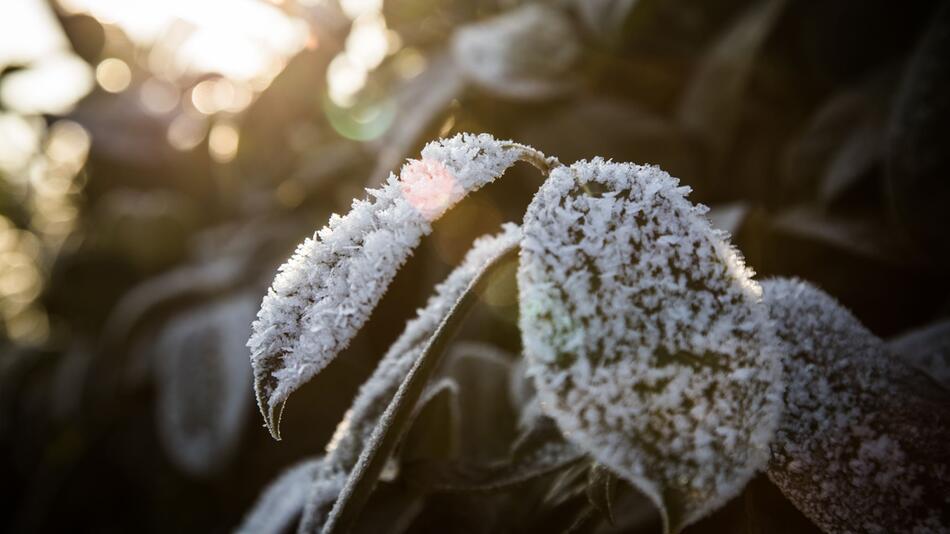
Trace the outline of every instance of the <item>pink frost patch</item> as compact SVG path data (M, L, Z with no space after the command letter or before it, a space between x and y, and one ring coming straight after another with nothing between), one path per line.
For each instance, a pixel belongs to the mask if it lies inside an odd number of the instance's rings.
M412 206L416 208L427 220L432 221L440 217L448 208L462 197L464 192L451 171L442 163L436 160L428 159L410 160L402 169L400 175L402 193Z

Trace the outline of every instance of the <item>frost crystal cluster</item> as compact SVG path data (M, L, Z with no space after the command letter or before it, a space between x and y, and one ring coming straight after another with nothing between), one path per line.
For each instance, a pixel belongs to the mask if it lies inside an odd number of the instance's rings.
M848 311L823 291L801 281L778 279L763 282L764 299L776 324L777 333L785 345L786 413L777 432L768 471L770 477L806 515L827 532L916 533L947 532L950 527L950 430L947 394L895 356Z
M724 235L710 227L703 207L691 205L684 196L689 190L658 168L594 160L555 169L527 209L518 279L523 343L543 408L555 418L564 433L602 463L638 487L664 511L668 529L678 530L736 495L768 458L768 444L780 413L780 363L757 286Z
M467 194L494 180L520 158L538 158L537 152L517 144L500 142L487 135L476 136L463 134L450 139L431 143L424 148L421 160L406 163L397 179L393 174L382 188L368 191L371 199L354 201L350 212L344 216L332 216L328 225L299 245L293 256L282 266L262 304L248 344L251 350L258 404L273 435L279 437L279 419L283 405L291 393L325 367L350 341L369 316L395 275L424 235L431 231L431 223Z
M307 483L309 497L306 501L307 509L301 531L319 530L325 521L349 474L356 465L360 454L367 445L381 417L406 375L420 356L436 329L469 285L487 264L505 252L517 246L521 238L520 227L507 223L498 235L483 237L476 241L462 263L437 287L424 308L419 310L416 318L408 322L404 331L383 357L373 374L361 388L357 396L327 447L327 453ZM259 500L257 508L269 506L268 493Z
M527 208L522 225L506 224L499 235L481 238L408 325L358 394L321 459L290 472L260 499L244 526L264 532L283 529L300 512L299 531L335 533L352 529L379 480L420 487L419 499L443 489L500 488L563 468L556 481L590 470L605 489L624 479L656 504L667 532L678 532L736 496L759 469L767 468L772 481L811 519L828 532L946 532L950 506L947 392L924 374L908 366L828 296L798 281L770 281L764 293L725 233L710 226L706 207L688 202L689 189L658 168L593 159L565 166L531 148L485 136L462 135L430 144L387 183L301 245L280 271L263 303L249 342L259 405L275 438L281 409L289 394L328 364L365 323L398 270L435 220L470 192L497 178L518 159L531 162L548 177ZM464 316L494 272L520 248L517 288L524 360L517 366L498 358L481 382L462 379L433 388L429 383ZM456 420L443 405L509 386L521 400L520 437L495 448L510 452L503 465L438 464L457 460L449 437L426 452L426 436ZM587 488L592 507L609 509L612 490ZM490 408L466 401L483 415ZM433 469L419 478L419 464ZM273 522L259 522L273 508ZM945 336L942 328L921 335ZM911 352L914 343L894 343Z

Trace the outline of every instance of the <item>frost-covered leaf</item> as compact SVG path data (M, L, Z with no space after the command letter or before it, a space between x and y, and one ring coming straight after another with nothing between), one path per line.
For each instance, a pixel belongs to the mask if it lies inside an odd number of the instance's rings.
M704 142L712 155L714 166L733 141L734 132L738 124L744 100L745 90L755 63L764 44L784 8L785 0L765 0L750 6L747 11L714 42L697 67L680 101L677 113L679 123Z
M543 409L555 418L564 433L597 460L649 496L663 513L668 530L677 531L735 496L768 457L767 446L780 413L780 363L758 287L739 255L704 217L705 207L691 205L685 197L689 190L657 167L610 163L597 159L555 169L532 201L525 216L521 260L518 276L523 342Z
M235 531L239 534L281 534L288 531L292 523L299 517L316 478L320 474L324 464L324 458L314 458L302 462L288 469L268 486L245 517L242 523Z
M894 353L900 356L909 364L925 372L950 391L950 320L946 319L927 326L904 333L898 337L888 341L888 348Z
M950 153L947 149L947 132L950 127L950 71L947 67L947 59L950 55L950 5L941 2L931 18L930 26L923 36L905 71L890 120L887 145L886 170L891 202L899 219L919 244L926 247L931 256L950 264L950 234L946 230L950 225L950 182L947 178L947 170L950 166Z
M470 80L489 91L504 97L524 99L538 99L559 95L573 88L575 84L569 77L569 71L580 56L581 44L568 16L559 8L541 3L528 3L489 20L475 23L459 28L453 37L452 50L457 65Z
M480 273L500 257L516 248L521 237L520 227L508 223L498 235L477 240L461 265L453 271L445 281L437 286L435 293L418 313L417 317L408 323L403 333L389 349L374 372L361 388L352 406L337 429L327 448L327 460L346 476L358 467L360 457L381 446L380 442L387 429L403 430L392 426L392 420L383 417L391 404L411 408L416 400L405 397L396 400L397 394L418 362L422 359L431 341L442 328L443 323L451 316L459 301L470 294L470 287L480 280ZM313 532L322 528L331 510L310 505L317 500L310 500L301 525L301 532ZM388 459L388 452L377 453ZM370 475L369 482L375 482Z
M886 346L833 298L813 286L797 280L777 279L763 282L764 300L785 348L785 412L774 440L768 474L795 506L827 532L946 532L950 525L946 513L950 500L950 400L933 386L925 388L917 372L889 353Z
M510 166L521 159L544 165L548 160L537 151L511 142L501 142L487 135L460 134L450 139L429 143L422 151L422 159L407 162L397 179L393 174L379 190L369 190L370 200L355 200L347 216L331 216L329 224L299 246L293 256L280 269L262 304L248 344L251 349L258 403L273 437L279 439L279 419L284 404L291 393L324 368L350 341L369 316L395 275L424 235L431 231L431 223L466 195L499 177Z
M251 375L247 360L247 350L243 343L256 308L254 296L243 294L196 308L168 322L155 344L158 399L156 406L160 437L168 455L178 467L193 475L205 475L220 469L231 460L236 450L248 411L251 388Z

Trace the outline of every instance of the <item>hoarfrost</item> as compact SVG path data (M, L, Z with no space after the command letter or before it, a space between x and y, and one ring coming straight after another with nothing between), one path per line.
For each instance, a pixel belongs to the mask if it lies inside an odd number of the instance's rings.
M763 282L764 298L786 351L785 372L787 387L785 394L785 414L773 442L768 476L803 513L827 532L927 533L946 532L950 527L946 513L950 506L950 415L946 393L889 353L883 342L865 329L855 317L825 292L798 280L776 279Z
M279 440L279 420L283 405L291 393L325 367L350 341L369 316L398 270L424 235L431 231L431 223L467 194L494 180L521 158L536 163L548 161L538 151L510 142L501 142L487 135L460 134L452 138L430 143L422 150L422 160L406 163L397 179L393 174L380 189L368 190L369 200L355 200L349 213L343 217L332 215L327 226L301 244L293 255L280 269L262 304L249 341L258 403L273 436Z
M355 467L362 451L368 445L380 419L404 379L445 317L485 265L506 251L518 246L521 236L520 228L513 224L505 224L499 234L478 239L461 264L435 289L435 293L417 313L417 317L408 322L403 332L386 353L372 375L361 387L351 407L337 429L327 448L327 463L346 475ZM326 501L320 498L326 491L318 485L315 489L315 496L308 500L305 524L301 524L301 531L317 531L326 519L330 508L320 508Z
M661 510L667 530L676 531L734 497L768 458L768 446L781 410L781 366L770 324L759 300L759 288L722 232L710 228L703 206L692 206L685 197L689 190L657 167L612 163L599 159L554 169L526 211L518 279L523 343L543 410L553 416L566 436L650 497Z

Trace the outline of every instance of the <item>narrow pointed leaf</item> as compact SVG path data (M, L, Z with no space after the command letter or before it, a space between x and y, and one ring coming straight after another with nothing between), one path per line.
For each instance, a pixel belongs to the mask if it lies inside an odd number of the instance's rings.
M497 178L519 159L546 162L546 157L532 149L509 142L500 142L487 135L461 134L453 138L428 144L422 152L422 159L405 164L398 179L393 175L379 190L369 190L370 200L356 200L347 216L332 216L328 225L298 246L296 252L280 269L262 304L248 344L251 349L258 403L270 432L278 440L280 414L289 395L326 366L350 341L367 319L396 274L423 236L431 232L431 223L466 195Z
M352 527L375 484L386 462L402 435L413 407L417 402L449 343L486 284L493 267L499 264L517 251L517 243L505 242L501 239L495 239L488 245L483 241L482 246L495 252L476 274L441 322L402 382L380 419L361 454L328 518L323 530L325 534L348 531Z
M477 240L461 265L452 272L445 281L437 286L435 293L414 319L408 322L404 331L385 354L374 372L361 388L352 406L338 427L327 448L327 461L346 476L354 469L362 452L373 445L373 436L385 412L413 367L422 356L429 342L483 269L506 251L516 247L521 237L520 227L508 223L498 235ZM323 500L315 499L308 503L300 528L301 532L315 532L323 528L331 508L318 506Z
M523 342L543 410L554 417L564 434L598 461L648 495L663 513L667 530L675 532L734 497L768 458L767 447L780 412L780 363L766 314L759 301L759 288L738 254L704 217L705 207L691 205L684 196L690 191L657 167L610 163L597 159L555 169L527 209L518 278Z
M764 299L788 354L784 362L786 381L785 412L775 438L768 473L771 479L804 514L827 532L946 532L950 527L946 513L950 491L950 400L938 386L922 381L920 374L889 353L884 343L868 331L850 312L821 290L798 280L776 279L763 282Z

